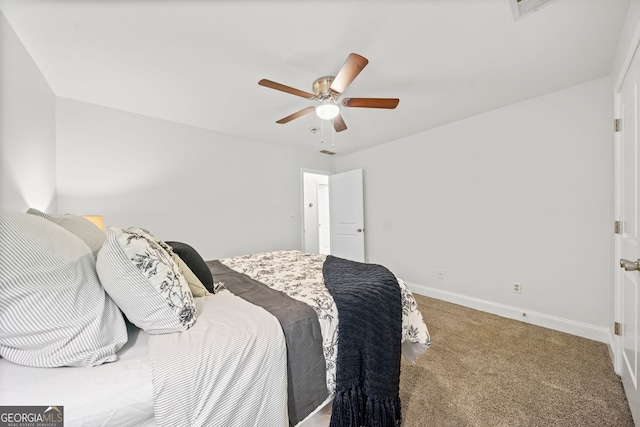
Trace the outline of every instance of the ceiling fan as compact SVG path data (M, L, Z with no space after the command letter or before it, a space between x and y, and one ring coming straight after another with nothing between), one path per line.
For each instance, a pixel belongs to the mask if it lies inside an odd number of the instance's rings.
M317 101L316 105L305 108L279 120L275 123L284 124L314 111L321 119L332 120L335 131L340 132L348 129L340 113L341 107L376 108L395 109L400 100L396 98L345 98L338 102L340 97L351 83L364 68L368 64L368 60L362 56L355 53L351 53L336 76L326 76L316 79L312 86L313 93L307 92L265 79L260 80L257 84L270 88L288 93L308 99Z

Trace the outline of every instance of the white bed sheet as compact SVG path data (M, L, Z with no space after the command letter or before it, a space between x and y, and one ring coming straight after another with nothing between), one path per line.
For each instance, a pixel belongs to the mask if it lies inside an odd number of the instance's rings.
M284 427L289 425L287 405L287 373L286 344L281 325L275 317L261 307L252 304L226 290L221 290L217 294L195 298L198 317L196 324L188 330L178 334L152 335L149 340L149 351L152 368L155 375L154 392L155 417L158 426L173 427L183 426L198 427L243 427L247 426Z
M118 353L119 361L89 368L80 367L36 368L17 365L0 358L0 405L41 406L64 406L64 418L66 427L83 426L97 427L102 426L155 426L153 407L152 372L148 354L148 334L129 324L129 341Z

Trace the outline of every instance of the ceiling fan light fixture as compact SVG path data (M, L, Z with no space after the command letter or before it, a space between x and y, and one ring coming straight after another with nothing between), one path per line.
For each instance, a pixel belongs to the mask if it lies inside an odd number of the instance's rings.
M305 116L313 111L322 120L330 121L335 132L341 132L348 129L341 114L342 107L395 109L400 101L396 98L346 98L338 101L347 88L368 63L367 59L355 53L350 53L342 67L335 76L324 76L316 79L312 85L313 93L307 92L266 79L261 79L258 84L265 87L298 96L310 101L316 101L315 105L307 107L276 121L277 124L286 124L297 118ZM553 0L533 0L537 1L555 1ZM524 0L508 0L512 1L526 1Z
M316 115L320 118L324 120L331 120L337 116L340 112L340 108L338 104L337 104L332 100L326 100L319 104L315 108Z

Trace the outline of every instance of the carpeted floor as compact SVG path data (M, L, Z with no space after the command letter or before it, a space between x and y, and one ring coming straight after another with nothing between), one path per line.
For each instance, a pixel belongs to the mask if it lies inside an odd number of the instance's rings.
M402 360L400 392L403 415L403 427L446 426L502 426L506 427L591 426L634 426L620 379L615 373L605 344L471 309L419 295L415 296L432 338L432 347L412 365Z

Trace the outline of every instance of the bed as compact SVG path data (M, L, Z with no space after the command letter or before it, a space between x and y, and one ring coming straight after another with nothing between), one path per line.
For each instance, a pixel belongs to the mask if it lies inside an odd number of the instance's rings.
M346 321L348 309L329 289L332 284L324 278L329 261L342 263L347 261L293 251L278 251L205 261L186 243L161 241L147 231L137 228L108 228L106 234L83 218L72 215L55 216L32 209L28 213L0 212L0 358L0 406L63 406L65 425L110 426L194 426L297 425L340 392L345 378L340 357L348 354L347 342L356 343L358 339L340 340L355 320ZM431 343L426 326L408 287L394 276L392 289L398 296L397 308L401 316L401 338L386 341L411 361L425 352ZM350 328L371 329L372 322Z

